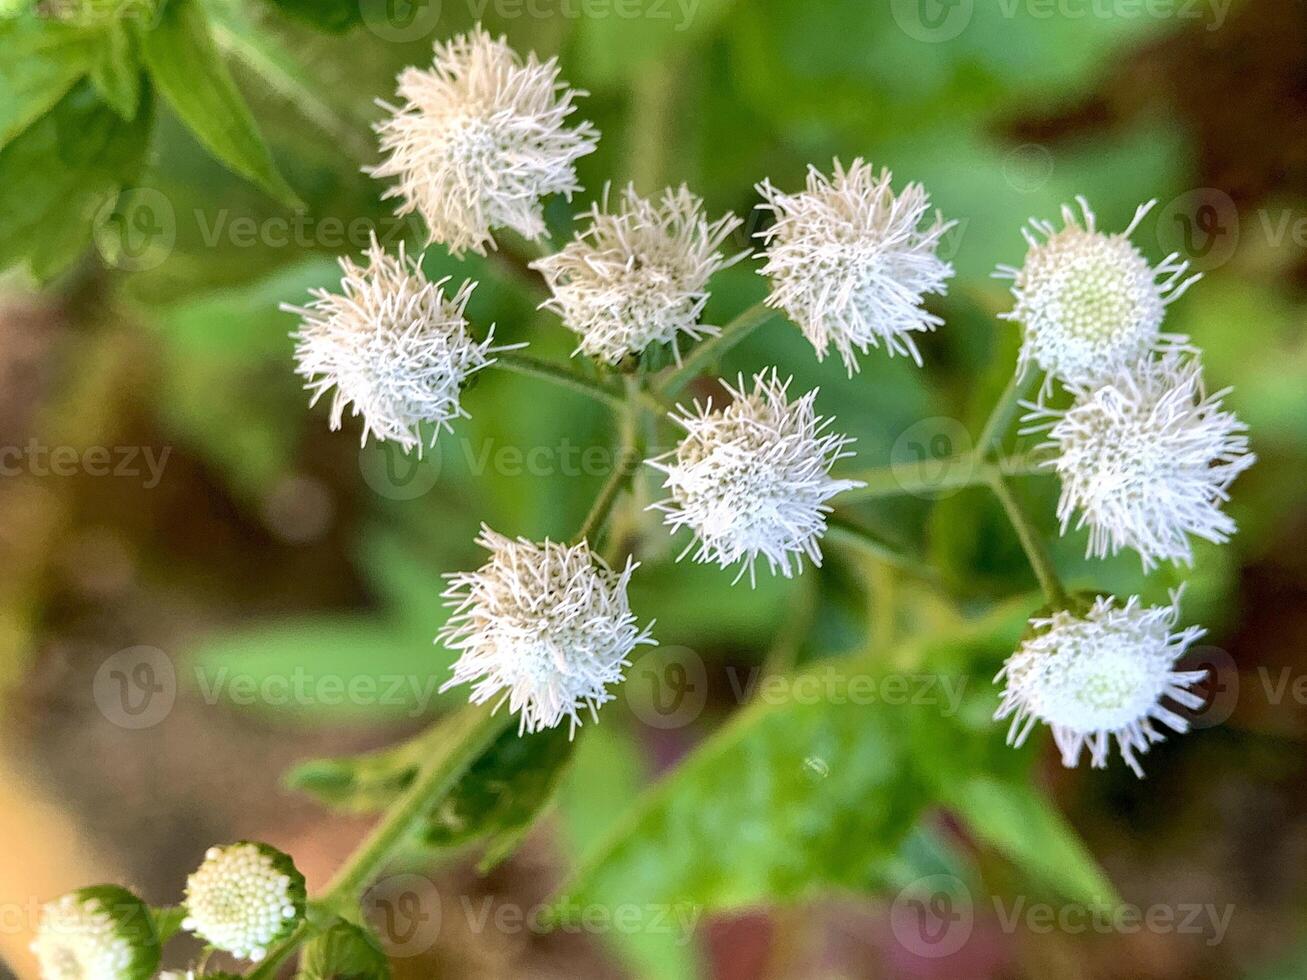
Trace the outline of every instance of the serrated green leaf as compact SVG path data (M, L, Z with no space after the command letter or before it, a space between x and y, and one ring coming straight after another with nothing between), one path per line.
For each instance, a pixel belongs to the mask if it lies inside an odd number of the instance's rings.
M0 150L0 270L25 259L37 279L49 279L71 264L90 243L94 222L112 203L121 188L137 180L146 156L152 116L149 89L142 90L142 105L132 121L125 120L98 98L89 82L81 82L68 92L57 105Z
M278 200L291 207L302 207L298 197L281 176L250 112L212 38L207 17L197 0L173 0L163 9L157 27L142 34L141 51L151 76L172 107L205 147L232 170L253 181Z
M430 846L446 848L484 837L490 837L484 867L491 866L504 858L552 797L559 780L571 758L575 745L566 726L561 726L520 736L515 728L507 729L473 765L427 821L423 840Z
M6 144L57 103L91 67L96 59L99 42L96 33L86 28L32 15L20 15L7 19L0 19L0 147Z

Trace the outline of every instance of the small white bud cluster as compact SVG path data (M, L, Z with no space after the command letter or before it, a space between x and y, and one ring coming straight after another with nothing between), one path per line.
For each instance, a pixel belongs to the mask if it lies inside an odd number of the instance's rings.
M829 498L861 483L831 478L830 470L837 461L854 455L846 450L852 439L826 431L833 420L815 414L816 389L792 402L787 398L791 378L781 382L775 369L757 374L751 391L740 376L735 387L722 383L734 400L715 411L711 401L670 417L687 432L675 450L647 462L664 473L671 498L651 506L665 513L665 523L674 530L688 526L696 535L681 557L697 545L696 562L716 562L723 567L743 561L737 580L747 571L753 583L757 556L764 556L772 570L788 577L803 569L798 557L804 554L820 566L819 538L825 532Z
M703 201L683 186L666 190L657 202L639 196L632 185L623 190L618 208L610 212L606 190L602 206L596 205L587 215L591 224L558 253L532 262L532 267L540 271L554 295L543 305L557 313L567 328L581 337L576 351L613 365L653 344L670 344L679 363L678 338L694 340L718 333L718 328L697 323L709 295L707 284L712 275L748 253L727 260L720 249L728 235L740 225L741 219L730 213L711 223L704 213Z
M569 197L580 189L574 161L595 149L598 133L588 121L568 129L565 123L580 92L560 81L556 60L541 63L532 52L524 61L502 38L495 39L479 26L436 46L431 69L407 68L397 79L402 108L380 103L391 115L375 127L387 160L365 170L376 178L399 178L384 196L401 198L398 215L420 212L427 224L430 242L444 243L455 256L469 249L482 255L495 244L491 229L507 227L533 240L545 234L541 199L557 192Z
M924 296L944 293L954 268L936 255L942 238L954 224L930 213L929 196L920 184L910 183L896 197L891 187L892 174L886 169L877 174L869 163L857 158L847 170L836 160L831 178L810 166L805 191L786 195L765 181L756 188L767 202L759 207L774 214L776 222L759 234L767 246L762 274L772 280L767 304L782 311L800 327L821 360L833 345L851 375L858 367L855 351L863 353L883 343L890 355L908 355L920 366L923 361L912 335L932 330L943 321L923 308Z
M158 964L161 953L149 910L133 893L117 886L103 885L81 889L44 904L31 948L37 960L43 980L149 980Z
M1182 734L1189 728L1186 719L1164 703L1168 699L1185 708L1200 708L1204 700L1188 688L1205 678L1205 671L1175 671L1175 663L1204 631L1193 626L1174 632L1179 615L1177 591L1170 606L1146 607L1134 596L1121 607L1115 598L1100 596L1083 616L1063 609L1031 623L1034 632L1007 661L995 680L1007 682L995 719L1012 718L1007 742L1020 747L1038 721L1051 727L1065 766L1074 767L1087 746L1093 768L1105 768L1113 737L1124 760L1138 776L1144 775L1137 756L1163 738L1154 721Z
M510 348L493 346L493 325L480 343L473 337L464 310L475 284L467 282L447 296L447 279L431 283L400 243L397 256L388 255L374 235L362 266L343 256L340 260L343 275L340 294L320 289L310 291L314 299L305 308L283 303L282 309L302 317L300 329L295 333L297 373L306 378L312 404L334 387L330 417L332 430L339 430L346 407L363 418L363 442L370 435L397 443L406 451L423 448L423 425L431 427L430 442L456 418L468 416L460 403L461 388L469 376L493 362L492 354Z
M257 962L264 958L270 945L290 932L304 912L305 896L304 881L287 856L266 845L240 841L232 845L210 848L199 868L187 878L184 906L187 913L181 928L194 933L210 945L240 958Z
M1046 388L1053 377L1076 386L1096 386L1137 365L1152 352L1186 348L1187 337L1160 332L1167 305L1182 295L1201 275L1185 276L1189 266L1174 253L1155 266L1148 263L1129 237L1156 202L1140 205L1125 232L1109 234L1097 230L1096 217L1084 197L1077 198L1083 216L1080 220L1069 206L1062 207L1063 228L1059 230L1050 222L1033 218L1023 233L1029 249L1021 269L1000 265L996 277L1011 279L1015 307L1001 316L1021 324L1024 334L1018 371L1023 373L1033 364L1046 373Z
M1235 521L1222 510L1232 481L1257 459L1248 449L1245 424L1220 406L1229 389L1206 395L1199 361L1172 354L1144 361L1135 371L1122 370L1112 381L1094 390L1070 386L1076 402L1065 410L1040 407L1025 419L1036 424L1025 431L1047 430L1049 441L1040 448L1056 450L1056 457L1045 464L1055 469L1062 483L1058 514L1064 534L1078 513L1077 528L1089 526L1088 554L1101 558L1127 547L1139 552L1145 572L1161 561L1194 563L1190 535L1223 544L1236 529Z
M510 539L484 526L477 542L490 552L490 559L476 571L452 574L445 596L454 612L436 639L461 653L443 690L464 682L472 685L471 702L483 703L497 696L519 715L519 732L533 732L553 727L568 717L573 732L581 721L579 710L586 706L597 720L597 707L613 698L607 687L620 681L631 651L639 644L652 644L648 629L638 629L627 599L628 582L636 565L630 560L622 571L615 571L583 541L573 545Z

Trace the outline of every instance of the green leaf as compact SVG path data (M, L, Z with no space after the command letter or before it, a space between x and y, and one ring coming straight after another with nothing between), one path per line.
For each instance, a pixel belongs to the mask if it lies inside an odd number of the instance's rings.
M575 744L566 725L520 736L514 726L507 729L471 767L428 820L424 840L429 846L448 848L482 837L490 838L482 868L486 870L508 855L551 799L561 777L571 759Z
M132 120L138 108L142 69L132 35L120 21L114 21L107 26L97 58L90 72L90 78L101 98L125 119Z
M1065 898L1091 906L1108 905L1114 908L1121 903L1116 891L1065 819L1039 792L1027 784L978 776L965 781L949 793L948 801L978 837L1005 855L1025 873L1035 880L1054 889Z
M302 207L300 200L279 173L247 105L236 86L211 37L207 18L197 0L172 0L163 10L157 27L143 34L141 44L144 60L161 92L204 146L231 169L253 181L278 200L293 208Z
M383 811L411 784L422 762L431 750L432 730L394 746L364 754L311 760L301 764L285 775L284 782L288 788L306 793L336 810L353 813L370 813Z
M636 804L605 845L580 868L557 907L560 918L593 902L656 904L675 910L740 908L775 900L797 901L831 885L854 889L866 886L894 856L929 799L928 787L915 768L903 716L923 709L773 700L746 708Z
M378 940L359 925L338 918L332 925L305 944L296 980L389 980L391 973L387 959Z
M155 931L161 944L165 943L180 930L182 922L186 915L186 909L181 906L170 906L166 907L152 907L150 911L154 922Z
M0 147L7 143L53 107L92 66L97 54L97 38L94 32L85 28L31 15L20 15L9 19L0 19Z
M142 105L133 120L125 120L99 99L88 82L76 84L53 108L0 150L0 270L25 259L36 278L47 280L71 264L90 243L93 223L107 211L121 188L136 181L144 163L153 113L148 89L142 91Z

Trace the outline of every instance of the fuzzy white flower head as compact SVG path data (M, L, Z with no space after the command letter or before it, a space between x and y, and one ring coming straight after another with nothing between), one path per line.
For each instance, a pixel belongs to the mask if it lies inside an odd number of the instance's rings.
M477 542L491 552L489 560L474 572L451 574L444 596L454 612L436 639L460 653L451 678L440 690L464 683L472 684L471 702L481 704L497 696L519 715L519 732L533 732L556 726L567 717L573 733L581 721L579 710L586 706L597 721L597 707L613 698L607 687L621 680L631 652L639 644L653 644L648 628L639 629L628 605L627 588L635 564L629 561L621 572L613 570L583 542L572 545L507 538L484 526Z
M954 268L936 254L943 235L955 224L930 211L929 196L920 184L910 182L897 197L891 187L892 174L886 169L876 174L869 163L857 158L846 171L836 159L831 178L810 166L805 191L785 195L765 180L756 188L767 202L759 207L775 214L775 223L758 235L767 245L765 266L759 272L772 280L767 305L780 309L799 326L822 360L833 345L850 374L859 369L855 353L884 345L890 355L903 354L923 363L912 334L934 330L942 321L921 306L926 294L944 294Z
M641 198L631 185L623 191L618 209L609 211L607 190L602 204L589 211L590 226L556 254L534 261L554 295L542 305L556 312L568 328L581 336L577 351L613 364L654 344L670 344L679 363L678 341L682 334L693 340L718 333L718 328L697 323L709 295L706 284L714 273L745 256L747 252L727 260L720 249L727 237L742 221L731 213L711 223L705 215L702 201L684 186L666 190L658 201Z
M1048 430L1049 441L1039 448L1057 451L1057 457L1043 464L1054 468L1062 481L1058 512L1064 535L1078 512L1077 528L1090 527L1088 554L1101 558L1127 547L1139 552L1145 572L1162 560L1193 565L1191 535L1222 544L1237 530L1235 521L1222 510L1232 481L1256 461L1249 451L1245 425L1220 405L1230 389L1207 395L1199 361L1172 354L1145 360L1132 371L1123 371L1111 382L1094 390L1071 386L1075 404L1064 410L1036 407L1024 420L1038 422L1023 431Z
M1184 276L1189 266L1174 253L1152 266L1128 239L1156 201L1140 205L1125 232L1109 234L1097 230L1095 216L1084 197L1076 197L1083 216L1078 217L1069 205L1062 208L1063 228L1058 231L1051 222L1034 218L1022 233L1029 247L1022 269L1000 265L994 276L1013 280L1014 309L1000 316L1021 324L1024 334L1018 371L1023 373L1032 363L1045 373L1046 390L1053 377L1074 385L1096 385L1137 364L1151 352L1186 348L1187 337L1161 332L1166 306L1184 293L1201 275Z
M266 845L248 842L242 842L226 846L209 848L199 868L187 878L184 907L187 913L181 927L195 934L205 942L238 958L259 961L263 959L270 944L287 935L304 912L305 898L304 880L286 855Z
M1088 747L1093 768L1105 768L1114 737L1122 757L1138 776L1144 775L1136 755L1163 738L1154 721L1182 734L1188 729L1188 721L1163 703L1164 698L1191 709L1201 708L1204 699L1188 689L1205 678L1206 671L1175 671L1175 663L1205 630L1192 626L1175 633L1180 592L1174 592L1169 606L1145 607L1133 596L1121 607L1114 597L1099 596L1083 618L1065 610L1031 622L1034 632L1007 661L994 680L1007 680L995 719L1012 718L1007 742L1021 746L1038 721L1050 726L1066 767L1076 767L1083 748Z
M306 378L312 404L334 387L330 428L339 430L346 407L363 418L363 443L371 433L379 440L394 440L407 451L423 444L422 424L430 425L432 445L441 429L449 429L451 420L468 415L460 403L460 388L469 376L493 362L491 354L511 348L493 346L493 325L484 341L476 342L463 312L475 284L468 281L448 296L445 279L433 283L424 276L419 261L408 256L401 242L397 256L388 255L373 235L364 266L342 256L341 294L321 289L310 290L314 299L305 308L283 303L282 309L302 317L300 329L292 335L296 340L297 373Z
M380 102L391 115L375 126L386 160L364 170L377 178L397 177L399 182L384 195L402 199L396 214L421 213L428 227L429 241L444 243L456 256L468 248L482 255L495 244L491 230L507 226L531 240L545 234L541 198L559 192L569 197L579 189L574 161L595 149L598 133L588 121L571 128L564 125L580 92L561 82L555 58L541 64L533 52L523 59L501 38L495 39L479 26L436 46L431 69L406 68L398 77L398 95L405 101L401 109Z
M130 892L117 886L105 885L81 889L44 904L31 948L37 960L43 980L148 980L159 963L159 946L148 908Z
M775 369L757 374L751 391L739 376L736 389L722 382L734 401L715 411L710 398L706 406L683 407L670 417L687 432L675 450L647 462L664 473L671 498L650 506L663 512L665 524L675 530L688 526L696 535L680 558L698 546L694 561L718 563L722 568L743 561L737 580L747 572L754 583L756 558L761 554L773 572L789 577L803 568L800 556L806 553L817 566L822 562L818 541L826 529L827 500L844 490L863 485L857 481L832 479L829 471L838 460L854 455L845 448L854 440L826 430L833 420L815 414L816 389L792 402L787 399L791 379L780 381Z

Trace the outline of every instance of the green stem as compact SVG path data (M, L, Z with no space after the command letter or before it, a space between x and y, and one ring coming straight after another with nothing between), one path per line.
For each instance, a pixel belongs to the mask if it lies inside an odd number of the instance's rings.
M993 450L1000 450L1003 440L1020 405L1020 401L1035 376L1034 370L1028 369L1023 372L1014 373L1007 386L994 407L979 436L974 451L979 459L987 459Z
M584 394L613 408L623 409L626 403L622 395L568 368L515 352L503 352L495 355L495 359L490 366L500 368L520 375L542 379Z
M619 495L629 482L635 471L639 456L637 444L637 414L635 410L635 397L638 391L638 383L635 378L628 376L626 380L627 396L619 423L619 448L613 469L573 540L579 542L587 539L602 527Z
M872 530L839 514L831 514L827 520L827 536L833 540L861 551L882 562L910 573L929 582L935 582L938 577L934 569L902 553Z
M382 819L327 886L321 902L329 907L356 903L364 889L418 824L453 787L466 770L510 723L512 715L506 711L495 714L491 704L470 705L445 723L452 727L447 740L442 740L407 790L387 811Z
M745 310L723 327L718 335L706 339L691 351L679 367L675 368L667 379L657 390L661 396L673 397L701 372L708 363L724 354L750 334L755 329L776 315L775 310L760 302Z
M995 474L988 482L1001 503L1018 537L1029 562L1049 603L1058 608L1070 608L1071 600L1061 582L1045 544L1004 478L1001 474Z
M312 930L307 921L301 921L291 934L272 947L262 961L246 975L249 980L271 980L277 975L279 968L306 940Z

